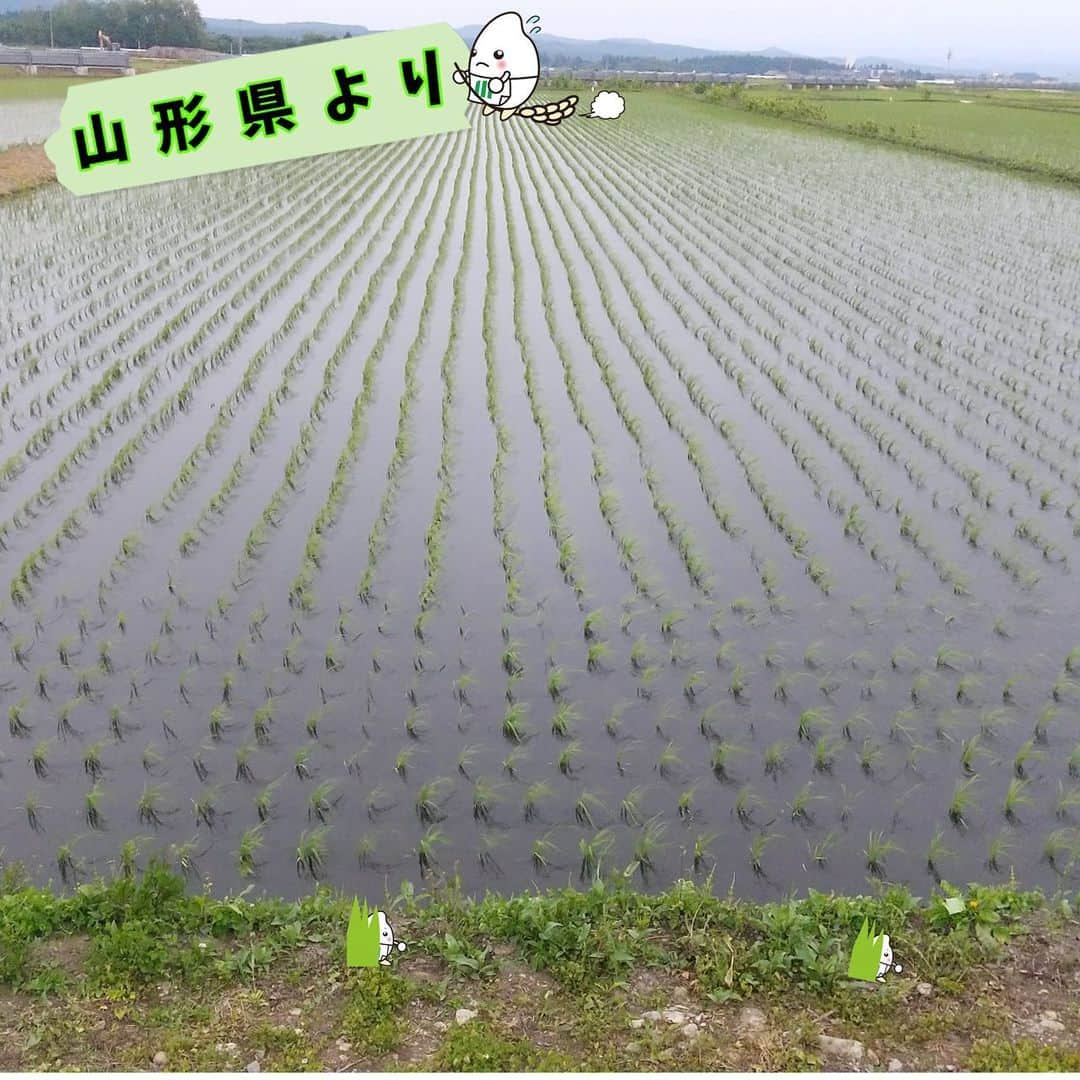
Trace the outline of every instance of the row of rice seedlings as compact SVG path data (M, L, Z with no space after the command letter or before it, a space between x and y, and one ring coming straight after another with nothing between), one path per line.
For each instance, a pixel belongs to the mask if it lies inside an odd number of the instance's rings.
M423 641L425 621L430 615L436 600L439 577L442 569L448 512L453 490L454 446L452 414L456 381L454 367L458 346L460 317L463 306L463 290L473 226L477 185L471 183L465 213L465 224L462 242L464 254L453 284L447 340L440 362L440 373L443 385L441 408L441 447L437 475L439 482L431 517L425 532L425 560L426 576L420 588L417 601L418 611L414 626L414 634ZM487 378L488 409L492 407L492 389L490 368ZM484 338L486 354L490 329L484 315L482 329L487 332ZM496 473L492 473L493 487L497 486ZM492 264L489 259L489 293ZM508 589L515 580L512 576L508 580ZM459 174L459 180L464 174L464 168ZM498 453L504 448L500 443ZM489 199L489 222L491 214ZM496 469L500 466L497 458Z
M109 274L100 260L87 269L85 256L80 274L52 279L53 327L24 348L19 382L26 382L23 372L29 366L41 367L40 363L30 365L32 356L42 357L55 343L54 358L57 365L63 364L65 374L60 384L65 389L102 364L113 346L125 351L125 361L131 354L127 347L138 331L161 320L162 311L175 311L182 298L200 284L215 251L220 255L210 268L209 279L217 283L216 270L231 263L249 262L263 249L251 243L249 198L243 196L228 210L206 208L211 217L199 221L188 215L164 215L157 250L144 253L144 268L132 275L132 253L143 244L131 233L124 242L115 232L111 240L124 255ZM116 328L123 315L131 316L143 303L161 293L162 277L157 271L157 254L164 249L170 252L180 285L127 327ZM276 236L279 227L286 231L297 226L296 217L285 210L267 222L268 236ZM80 257L73 249L64 260L52 264L72 272ZM89 353L90 344L101 335L108 335L109 342L95 353ZM81 354L73 356L73 343L64 344L65 330L75 335ZM317 178L314 170L306 170L301 181L306 184ZM83 301L88 301L60 323L63 313ZM52 408L55 398L51 390L46 400ZM212 238L206 230L211 220L214 226ZM205 303L205 293L195 304ZM67 280L67 288L57 282Z
M277 278L255 305L249 308L218 347L198 361L179 389L174 392L141 424L138 432L122 446L85 499L86 508L100 515L108 491L121 485L149 439L158 438L171 426L178 412L187 408L198 385L209 373L225 363L256 320L257 315L286 285L290 275L286 273ZM336 214L329 212L304 229L293 242L260 271L248 278L239 296L255 292L272 271ZM224 304L202 324L184 350L173 352L175 368L175 357L194 351L199 343L225 318L230 305ZM32 593L32 580L37 562L24 567L11 583L11 595L17 604L24 605ZM104 422L110 431L115 418L121 421L132 412L131 397L117 409L107 413ZM96 428L70 452L84 456L100 438ZM316 242L292 262L293 271L312 257L319 247Z
M887 274L887 269L886 272ZM891 280L891 279L890 278L890 280ZM906 283L905 282L905 284L906 284ZM920 308L920 310L921 310L921 309ZM984 310L985 310L985 309L984 308ZM901 312L901 314L902 314L902 313Z
M509 201L504 199L505 219L512 272L513 334L521 355L526 393L533 421L537 429L541 445L541 481L544 507L549 523L549 531L556 548L557 564L565 582L574 592L580 605L585 591L580 562L558 484L557 461L554 450L556 439L549 415L542 402L536 378L536 365L525 328L524 307L527 295L523 279L516 224ZM600 498L601 512L613 530L617 497L610 485L602 485L607 471L594 428L578 389L564 340L556 333L553 308L545 302L544 310L553 345L560 360L567 392L578 423L588 434L592 443L593 479L601 489ZM547 264L537 261L543 293L547 294L550 287ZM504 154L498 156L500 185L504 191L508 190ZM642 579L642 573L634 559L628 569L635 582ZM536 243L535 227L531 218L527 218L531 239Z
M940 564L937 568L940 572L940 575L944 574L943 580L953 581L955 577L955 573L951 572L951 568ZM963 586L963 581L958 581L957 584L962 590Z
M361 391L354 400L348 440L338 459L327 497L309 531L301 567L293 582L290 595L291 603L306 614L314 612L316 601L313 584L321 565L325 537L335 520L348 489L355 460L366 431L367 408L374 393L376 368L384 353L418 260L410 258L399 276L387 319L366 360ZM329 379L347 353L377 292L383 275L408 240L408 230L404 226L396 236L389 254L371 280L347 331L324 370L324 389L312 408L313 421L319 418L332 393ZM415 391L415 364L426 336L426 325L421 325L406 362L406 386ZM422 245L426 242L434 214L429 214L416 244ZM422 204L428 188L429 175L415 197L414 206ZM391 218L405 193L403 188L390 213ZM434 278L434 268L427 284L429 296ZM443 186L441 182L434 197L436 201L441 197ZM388 225L389 217L384 220L380 231Z
M615 371L615 366L585 321L585 306L577 276L559 233L551 227L550 210L546 201L541 197L541 207L565 273L578 323L600 372L600 376L625 427L637 446L639 459L654 508L664 524L670 540L679 553L692 583L707 597L712 576L709 566L685 523L680 521L673 505L663 497L658 476L648 462L640 419L630 412L625 389L621 387ZM666 401L654 380L648 389L663 411ZM529 203L526 199L523 204L532 232L535 228ZM665 415L669 425L678 422L669 406ZM534 185L536 180L530 161L526 157L526 166ZM547 266L539 248L536 253L538 265ZM516 179L521 181L515 156L512 160Z
M387 480L377 517L368 536L368 557L366 566L355 593L365 603L370 602L373 594L374 577L377 563L386 545L386 534L392 521L393 509L402 472L412 450L410 424L411 408L419 391L419 383L415 372L426 337L426 327L422 325L407 354L405 369L405 385L399 405L399 417L393 454L387 468ZM441 198L444 183L448 174L444 173L435 199ZM435 278L429 277L428 285L434 289ZM440 257L445 249L440 245Z
M47 449L58 430L64 430L83 419L90 408L96 408L128 371L141 367L160 345L169 339L216 290L212 287L167 320L153 340L116 360L96 382L73 403L41 425L22 452L11 455L0 467L0 474L10 478L22 473L30 449L38 457ZM161 320L162 311L175 310L177 299L190 289L189 285L176 290L171 302L163 301L136 323L118 330L111 325L114 319L100 323L101 329L110 326L110 342L94 354L85 353L66 368L62 382L65 386L75 381L81 368L90 372L115 349L122 349L134 332ZM210 268L209 279L216 282L218 288L230 277L215 278L214 271L231 261L237 261L243 252L242 233L246 228L242 225L233 235L236 247L224 242L227 254ZM284 236L297 227L296 217L284 211L267 225L275 231L266 234L276 237L279 225ZM39 490L39 495L47 499L55 493L60 483L67 479L68 469L55 471ZM151 274L152 283L144 293L151 296L160 290L161 278ZM192 273L198 265L206 272L205 252L203 257L188 263ZM95 334L80 333L80 348L85 350ZM55 409L56 395L50 390L47 402ZM268 242L259 250L268 250L273 246Z
M643 325L655 344L686 387L691 400L734 450L755 495L759 497L769 519L780 531L796 553L801 556L808 540L806 531L791 523L768 488L761 471L742 445L735 440L733 424L724 419L718 419L720 406L708 397L700 380L688 374L685 366L660 336L655 334L649 321L643 318ZM663 277L652 274L651 279L688 328L694 330L683 308L672 294ZM629 277L616 259L612 258L612 264L639 313L644 310L643 302ZM635 238L605 209L607 216L617 231L647 269L647 263ZM710 336L698 332L696 336L703 341L730 376L736 374L730 366L730 359L712 346ZM812 576L815 584L826 592L830 584L830 578L822 563ZM675 267L669 265L669 269L708 311L709 305L692 288ZM667 261L665 253L648 241L650 247ZM745 387L740 377L736 382L742 394ZM625 207L615 206L621 213L629 218ZM703 483L703 489L712 506L712 500ZM595 228L586 214L586 220L595 233ZM572 169L581 178L580 170L572 165Z
M507 505L508 494L505 481L505 458L512 448L512 436L503 418L499 402L498 381L495 353L495 308L497 281L496 270L496 227L493 192L493 156L489 148L485 155L486 207L486 278L481 330L485 357L485 399L489 417L495 434L496 454L491 473L493 504L493 530L500 544L505 587L504 607L509 612L515 611L520 601L522 583L519 575L520 555L515 547L510 529L510 518Z
M786 445L791 446L793 441L785 428L765 411L752 398L752 402L758 412L768 420L781 436ZM958 578L954 568L946 566L939 561L936 566L942 579L954 584L958 589L964 588L964 582ZM845 536L853 531L861 537L864 530L860 528L857 520L853 523L851 517L850 510L848 510L848 517L845 521ZM879 542L871 545L870 552L875 561L881 561L883 550ZM873 498L876 505L881 505L881 492L872 487L867 491ZM858 479L866 480L858 475L862 470L857 468L857 462L853 464L850 460L845 459L845 463L855 471ZM744 344L743 353L756 362L756 358L751 350ZM699 301L706 309L711 311L710 304L695 293L694 294ZM774 371L770 376L770 380L776 384L780 378ZM802 411L803 404L803 402L792 402L797 411ZM836 506L837 512L843 512L846 508L842 501ZM699 267L699 272L708 280L712 280L710 275ZM820 385L820 375L815 372L814 383ZM664 252L654 247L662 258L668 259ZM770 369L770 365L761 365L762 369L768 374ZM826 578L823 574L818 574L819 583ZM684 281L684 286L693 291L692 286ZM815 429L820 429L820 424L815 424ZM714 284L714 289L719 290L719 286ZM788 355L789 363L794 359ZM930 554L924 549L923 554ZM812 349L815 343L811 341Z
M301 341L283 370L278 386L268 397L248 437L248 452L252 459L267 438L279 404L289 398L293 381L303 368L312 344L318 340L364 261L358 258L341 274L339 268L361 237L378 221L379 225L370 239L375 241L395 218L408 188L388 186L373 203L363 219L335 256L313 277L309 288L293 307L280 328L250 359L244 380L229 395L202 443L192 451L161 503L159 513L148 511L148 515L159 517L161 511L177 502L193 480L202 454L215 452L243 397L250 391L266 357L292 325L331 274L339 276L339 286L334 300L324 306L315 327ZM224 512L245 471L245 454L238 455L224 480L202 509L193 528L185 531L180 541L180 554L191 555L213 516ZM385 262L374 269L358 311L366 313L385 272ZM394 190L398 196L387 210L386 204Z

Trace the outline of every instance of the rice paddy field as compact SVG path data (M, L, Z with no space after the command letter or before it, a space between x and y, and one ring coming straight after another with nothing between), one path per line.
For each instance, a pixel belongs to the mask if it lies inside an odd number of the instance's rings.
M68 87L94 80L75 76L41 75L32 77L8 72L0 69L0 150L26 143L43 143L58 127L60 113Z
M1080 181L1080 93L1061 91L992 90L935 86L931 88L821 89L779 90L780 97L822 108L827 127L912 143L928 149L1036 172L1072 182ZM776 96L776 90L763 86L750 91L751 96Z
M460 134L77 200L56 186L0 204L0 493L0 763L0 830L6 858L24 860L38 880L70 885L95 873L128 873L159 851L196 883L298 896L319 879L371 897L402 882L457 871L468 889L506 891L617 874L649 889L711 871L716 888L765 899L810 888L858 891L870 875L928 889L936 878L1074 884L1080 820L1080 350L1077 192L904 151L769 125L667 94L631 94L620 122L572 120L555 129L479 117Z

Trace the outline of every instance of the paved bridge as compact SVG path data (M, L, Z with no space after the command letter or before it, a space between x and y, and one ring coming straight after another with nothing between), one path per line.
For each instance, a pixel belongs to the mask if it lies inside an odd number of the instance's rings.
M78 74L85 74L91 71L112 71L118 73L134 73L130 54L123 50L105 50L94 48L15 48L8 46L0 46L0 68L18 67L33 75L40 69L64 69L73 71Z

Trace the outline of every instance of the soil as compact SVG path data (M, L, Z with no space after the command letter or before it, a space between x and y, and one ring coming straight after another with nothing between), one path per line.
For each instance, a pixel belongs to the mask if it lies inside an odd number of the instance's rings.
M0 150L0 197L21 192L55 181L55 168L46 155L43 146L39 144L26 144Z
M567 1067L684 1070L959 1071L969 1067L973 1046L1024 1044L1032 1054L1049 1047L1066 1064L1080 1051L1080 921L1070 919L1053 927L1037 913L1026 933L1005 946L998 957L970 974L965 988L956 994L920 981L913 958L888 983L851 985L851 1000L821 1002L797 993L715 1004L700 993L691 973L643 969L597 998L574 997L552 978L493 948L499 963L495 976L480 980L454 976L441 959L418 951L396 962L396 972L410 979L417 994L397 1018L399 1035L392 1051L368 1056L350 1043L341 1019L350 988L326 947L312 946L276 964L264 978L210 986L196 994L164 983L122 1000L88 996L79 990L86 939L54 939L40 946L37 961L62 966L73 981L60 995L0 992L0 1070L62 1069L153 1070L155 1054L166 1054L165 1070L310 1068L328 1071L438 1069L440 1048L455 1030L457 1009L475 1010L474 1028L536 1051L538 1061L562 1061ZM840 1041L819 1044L821 1034Z

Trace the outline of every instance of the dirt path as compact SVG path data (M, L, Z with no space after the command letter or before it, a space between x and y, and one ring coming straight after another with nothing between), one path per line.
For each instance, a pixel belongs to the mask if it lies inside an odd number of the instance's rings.
M14 194L37 187L55 180L55 168L45 153L43 144L24 144L0 150L0 197Z
M481 966L488 978L461 977L441 958L414 949L391 971L343 971L327 946L304 947L257 977L210 984L194 995L178 984L161 983L138 993L89 993L84 966L90 943L85 937L53 938L37 946L34 967L49 974L17 993L0 994L0 1070L35 1069L326 1070L522 1068L526 1069L938 1071L1080 1069L1080 920L1055 924L1036 913L1029 932L1011 941L996 959L970 972L965 989L920 982L917 956L905 956L904 972L885 984L849 984L824 1000L793 990L718 1004L703 995L692 972L645 968L613 986L573 995L550 976L525 966L507 945L495 946Z

